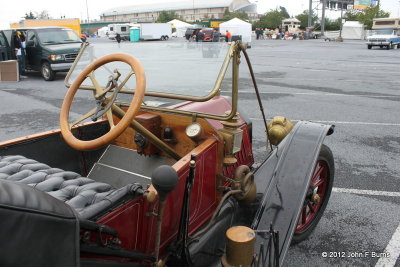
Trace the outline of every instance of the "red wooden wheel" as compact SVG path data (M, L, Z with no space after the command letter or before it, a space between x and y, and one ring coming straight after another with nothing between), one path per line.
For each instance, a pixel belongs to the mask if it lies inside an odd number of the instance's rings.
M334 177L334 162L331 150L325 144L321 148L320 153L315 166L312 178L311 177L309 188L300 213L293 238L293 242L296 243L304 240L310 235L318 223L322 216L328 202L332 190Z

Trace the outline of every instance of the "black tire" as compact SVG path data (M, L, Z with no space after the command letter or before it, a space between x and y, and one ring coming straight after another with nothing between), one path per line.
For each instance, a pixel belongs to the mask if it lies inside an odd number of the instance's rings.
M333 185L334 179L334 161L332 153L329 147L325 145L322 145L314 170L313 177L311 178L310 187L317 173L321 169L316 169L322 166L324 167L319 176L319 181L322 180L322 176L326 176L327 180L324 188L321 188L324 192L323 196L321 200L320 204L315 204L316 206L320 205L314 213L315 215L309 219L311 220L303 225L297 225L292 239L292 244L298 243L308 238L315 228L319 222L324 212L329 201ZM303 210L305 206L307 211L307 206L310 201L310 195L308 192L302 209ZM321 185L316 189L317 193L321 194L320 189ZM299 216L298 223L302 218L302 211ZM310 216L311 212L310 209L310 214L306 214L306 217ZM304 226L301 229L300 226Z
M372 48L372 45L369 45L367 46L369 50L370 49Z
M165 40L168 40L169 38L169 36L165 36Z
M41 74L44 80L47 81L53 81L55 78L55 71L52 70L50 64L47 62L43 62L41 68Z

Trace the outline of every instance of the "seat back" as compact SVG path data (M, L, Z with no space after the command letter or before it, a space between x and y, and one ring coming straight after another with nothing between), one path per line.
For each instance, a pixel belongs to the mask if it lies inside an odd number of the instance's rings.
M3 244L0 250L0 266L15 266L16 262L20 266L79 266L79 223L76 214L72 208L63 202L45 193L30 186L0 179L0 222L1 233L0 238L0 243Z

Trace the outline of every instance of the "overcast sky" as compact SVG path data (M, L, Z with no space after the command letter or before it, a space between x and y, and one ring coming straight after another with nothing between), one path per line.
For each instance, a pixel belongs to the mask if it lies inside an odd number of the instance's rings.
M62 1L50 0L20 0L6 5L2 3L0 10L0 29L9 28L10 22L18 22L24 15L30 11L34 13L46 10L52 18L59 18L64 15L67 18L74 18L87 19L86 1L88 5L89 17L91 19L99 19L99 14L108 9L115 7L144 3L153 3L168 2L161 0L118 0L108 1L85 0L66 0ZM264 13L270 9L274 9L278 6L282 6L286 7L290 15L296 15L308 8L309 0L251 0L251 2L256 2L258 5L258 13ZM391 12L391 16L395 17L399 16L399 0L381 0L382 8L387 11ZM192 3L202 0L186 0Z

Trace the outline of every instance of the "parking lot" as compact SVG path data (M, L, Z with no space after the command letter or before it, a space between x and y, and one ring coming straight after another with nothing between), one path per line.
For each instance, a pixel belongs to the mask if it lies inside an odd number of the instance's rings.
M334 189L326 211L315 231L309 239L290 248L284 266L400 266L400 166L399 162L400 148L400 78L399 73L400 49L389 50L377 49L367 50L365 43L360 41L326 42L322 40L292 41L254 40L249 52L268 119L278 115L285 116L293 121L304 120L336 125L334 134L326 138L326 144L332 148L336 167ZM59 110L66 91L63 81L66 73L59 73L54 82L45 82L37 73L28 73L28 78L16 83L6 82L0 83L0 142L58 127ZM240 79L240 106L253 121L254 129L253 135L256 159L260 162L265 156L265 135L260 112L254 107L258 106L250 78L244 70Z

